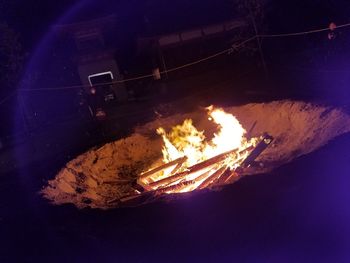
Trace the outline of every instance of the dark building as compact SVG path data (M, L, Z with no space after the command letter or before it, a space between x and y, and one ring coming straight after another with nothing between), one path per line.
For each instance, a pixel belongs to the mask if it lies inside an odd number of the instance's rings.
M104 98L106 100L115 99L118 101L125 101L127 98L127 94L125 86L123 83L115 83L121 81L123 77L120 72L117 60L115 56L118 44L111 40L109 36L114 34L116 22L115 16L109 16L98 19L71 24L58 26L57 31L64 37L70 38L75 42L76 54L74 58L81 83L89 93L90 87L95 87Z
M236 19L234 20L230 20L215 24L208 25L167 34L148 37L142 37L138 38L138 50L140 55L148 54L148 59L154 68L160 68L161 71L165 72L169 69L189 63L222 50L228 48L238 36L240 31L247 26L244 20ZM169 77L167 73L165 77Z

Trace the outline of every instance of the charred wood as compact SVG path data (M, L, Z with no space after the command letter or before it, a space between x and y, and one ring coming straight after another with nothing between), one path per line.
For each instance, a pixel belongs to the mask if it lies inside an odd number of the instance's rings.
M241 167L244 168L249 166L272 142L273 141L273 137L267 134L265 134L262 139L252 151L246 159L242 162Z
M206 187L211 184L211 183L222 175L226 170L227 169L229 169L225 166L224 166L220 168L211 175L199 185L198 189L202 189Z
M157 167L156 168L146 172L142 174L141 175L139 179L145 179L152 175L165 169L175 165L182 164L187 160L187 157L182 157L175 160L162 165Z

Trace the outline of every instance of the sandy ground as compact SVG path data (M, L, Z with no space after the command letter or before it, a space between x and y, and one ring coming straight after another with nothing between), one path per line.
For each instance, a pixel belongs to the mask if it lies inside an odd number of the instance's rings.
M49 181L42 191L43 196L55 204L73 203L79 208L89 207L106 209L115 207L115 205L109 205L109 201L120 198L130 192L132 179L137 178L138 174L160 158L162 142L155 132L156 128L161 127L168 129L186 119L191 118L198 130L206 130L206 136L212 134L213 128L207 120L205 112L202 108L197 111L185 114L177 114L169 117L157 119L140 127L136 127L134 133L128 137L105 145L99 148L94 148L79 156L66 164L53 180ZM294 101L276 101L269 103L255 103L225 108L224 110L234 114L251 136L258 136L266 132L275 138L274 143L259 157L259 161L265 164L265 169L259 172L267 172L300 156L311 152L321 147L334 138L350 131L350 117L341 110L326 106Z

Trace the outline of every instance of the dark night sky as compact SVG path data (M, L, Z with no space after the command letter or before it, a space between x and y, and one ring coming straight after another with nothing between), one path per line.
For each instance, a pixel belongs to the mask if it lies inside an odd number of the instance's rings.
M4 20L13 28L20 33L21 41L26 48L29 49L38 42L41 37L47 32L51 24L53 24L68 8L74 4L78 0L62 0L58 1L32 0L27 1L23 0L17 0L13 1L9 0L2 0L0 8L0 20Z
M163 31L171 31L183 28L206 24L226 19L230 14L228 1L224 0L222 5L209 1L198 1L200 0L188 1L180 0L169 3L162 1L117 1L104 0L100 1L85 1L82 10L77 12L66 21L71 22L88 19L110 14L116 14L124 25L140 23L144 20L144 15L148 15L154 29L157 33ZM32 0L26 1L16 0L18 1L2 0L0 10L0 20L4 20L17 31L20 32L21 40L26 48L32 48L49 29L53 25L57 22L59 18L69 11L80 0L44 1L36 1Z
M84 2L84 9L69 19L78 20L84 20L106 14L114 13L118 16L123 26L142 23L145 14L151 23L154 32L160 32L175 31L184 28L207 24L226 19L234 14L231 1L227 0L208 1L198 0L187 1L187 0L166 1L154 0L147 1L125 0L113 1L109 0L95 1L89 0ZM282 32L300 30L308 28L323 26L331 21L335 21L339 23L347 22L347 16L350 5L349 1L343 0L332 1L330 0L299 0L275 1L271 0L268 9L268 16L271 22L268 29ZM11 26L21 34L21 39L24 45L27 49L31 49L58 19L64 15L72 6L82 1L76 0L45 1L43 0L2 0L0 3L0 20L4 20Z

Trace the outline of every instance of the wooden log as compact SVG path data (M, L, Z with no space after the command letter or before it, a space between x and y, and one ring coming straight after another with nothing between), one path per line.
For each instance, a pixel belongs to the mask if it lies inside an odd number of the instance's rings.
M216 184L220 183L218 184L224 183L227 179L227 178L231 176L231 174L235 171L231 171L229 167L226 166L227 169L220 175L215 178L214 179L211 183L212 184ZM231 165L233 165L240 162L241 161L245 159L241 158L238 158L240 159L236 159L234 163ZM205 186L206 187L209 185Z
M226 181L226 183L230 183L229 184L234 182L240 179L241 177L242 179L242 176L234 172L233 172L230 176Z
M184 181L177 184L165 187L158 189L145 192L138 194L131 194L124 196L120 198L114 199L108 202L110 204L119 203L123 203L123 205L130 202L135 202L137 200L141 202L140 200L147 198L158 196L167 192L172 191L178 191L182 189L183 188L196 183L198 181L194 180L187 180L189 181ZM199 176L199 177L203 177L208 176L209 172L210 171L208 171Z
M132 186L132 187L137 190L141 192L149 191L153 190L152 187L150 187L148 183L144 182L141 180L137 180L135 185L134 183Z
M222 161L226 159L228 156L229 155L234 153L237 152L237 149L234 149L215 156L200 163L194 165L188 168L191 172L197 171L203 169L208 166ZM246 151L249 151L254 149L254 146L250 146L245 149L239 152L238 154L242 154Z
M227 158L227 156L236 152L238 150L236 149L229 151L215 156L206 160L196 164L188 168L191 172L195 172L196 171L201 170L209 166L217 163L222 161Z
M175 168L171 171L170 176L176 174L179 169L183 166L183 162L179 163L178 163Z
M187 159L187 157L185 156L183 157L181 157L175 160L162 165L157 167L156 168L146 172L140 175L139 179L145 179L154 174L172 166L177 165L181 163L182 165Z
M271 136L267 134L264 134L262 138L262 139L253 150L246 159L242 162L241 167L243 168L247 167L253 162L254 162L257 157L271 144L274 138Z
M239 177L238 173L235 171L230 171L226 177L223 182L225 184L229 183L229 181L236 177Z
M193 185L206 178L196 189L202 189L212 184L216 186L222 186L226 184L234 178L239 178L241 174L238 169L231 171L225 166L221 167L208 177L210 171L201 174L193 180L181 181L183 182L168 186L170 184L182 179L191 174L212 166L217 165L227 157L228 155L233 153L238 150L232 150L213 157L207 160L188 168L188 170L180 173L176 173L187 159L186 157L183 157L168 163L142 174L140 178L145 178L162 170L175 165L176 166L171 173L171 176L147 185L147 191L140 194L133 194L109 201L108 204L119 203L122 205L127 205L130 203L143 203L149 199L160 198L158 196L168 192L178 192L188 186ZM260 153L265 150L274 138L268 135L264 135L263 139L258 144L256 148L251 146L239 153L242 153L253 150L243 162L239 168L243 167L245 169L249 166L251 162L255 160ZM151 188L158 187L166 185L167 186L154 190Z
M201 181L205 179L209 176L211 170L207 171L204 173L200 175L193 180L196 180L197 182L200 181Z
M165 186L175 182L182 179L191 174L217 164L221 162L226 159L228 155L232 154L238 150L234 149L221 154L215 156L211 158L200 163L194 165L188 168L188 170L180 173L175 173L175 174L157 181L148 184L148 188L143 181L143 180L152 175L162 170L177 164L177 167L180 163L182 165L187 159L187 157L182 157L173 161L158 167L152 170L141 175L141 176L137 181L142 187L147 188L146 190L150 191L149 187L153 189L157 188L161 186ZM239 152L239 154L252 150L255 147L251 146Z
M228 155L233 153L237 151L237 149L236 149L220 154L202 162L194 165L188 168L188 171L183 172L179 173L173 175L151 183L148 185L152 188L157 188L162 185L168 185L181 179L188 175L199 171L223 161L223 160L227 158ZM156 172L169 167L173 165L174 165L175 161L179 163L183 163L185 161L177 159L170 163L172 164L167 166L163 165L146 173L150 173L154 174L155 172L152 172L156 170ZM244 150L240 151L240 153L243 153L244 151L248 151L254 148L252 145ZM142 180L143 176L137 180L141 183L139 184L143 184Z
M186 176L190 173L189 171L185 171L185 172L178 173L176 174L163 179L150 183L149 186L153 188L157 188L162 185L168 185L177 181Z
M196 182L196 180L187 180L189 181L184 181L177 184L173 185L158 189L155 192L156 195L162 194L164 193L177 191L177 192L184 188L189 186L190 185L194 185Z
M195 165L191 167L186 171L179 173L177 173L168 177L162 179L151 183L148 185L152 188L157 188L160 186L164 185L168 185L177 181L181 179L181 178L185 178L186 176L204 169L210 166L212 166L221 161L224 159L223 156L227 156L228 153L225 153L226 155L221 154L218 159L217 157L219 156L216 156L201 163ZM144 184L143 183L139 178L138 181L140 184Z
M122 202L127 202L131 200L135 200L134 199L142 197L143 196L139 194L137 195L132 195L120 198L119 201Z
M218 185L224 184L224 183L226 180L230 175L232 171L229 170L231 169L227 169L219 178L218 176L215 180L214 179L212 183L215 184L220 184Z
M235 177L239 178L242 174L255 160L272 142L273 141L273 137L267 134L264 134L261 140L257 145L251 152L244 160L239 167L229 173L227 173L222 176L216 180L215 184L219 185L223 185L228 183Z
M149 190L148 187L149 186L147 186L142 182L137 182L137 180L135 180L131 183L131 187L141 193L145 192L145 191Z
M224 166L220 168L216 171L210 176L200 184L197 188L200 189L206 188L208 186L215 180L218 178L228 169L227 166Z
M235 171L227 171L227 173L226 173L216 180L211 183L210 187L214 188L218 187L219 188L227 185L232 183L236 181L242 177L240 174L235 173Z
M149 186L153 188L157 188L161 186L166 186L177 181L182 179L192 174L201 171L197 169L193 171L186 171L179 173L173 175L163 179L150 183ZM208 166L201 169L202 170L209 167L211 166ZM217 164L215 163L213 164L210 165L213 166Z
M201 181L210 175L210 171L206 171L195 178L196 179L191 180L183 181L177 184L169 186L162 187L155 190L155 193L161 193L169 191L178 191L190 185L197 183L199 181Z

